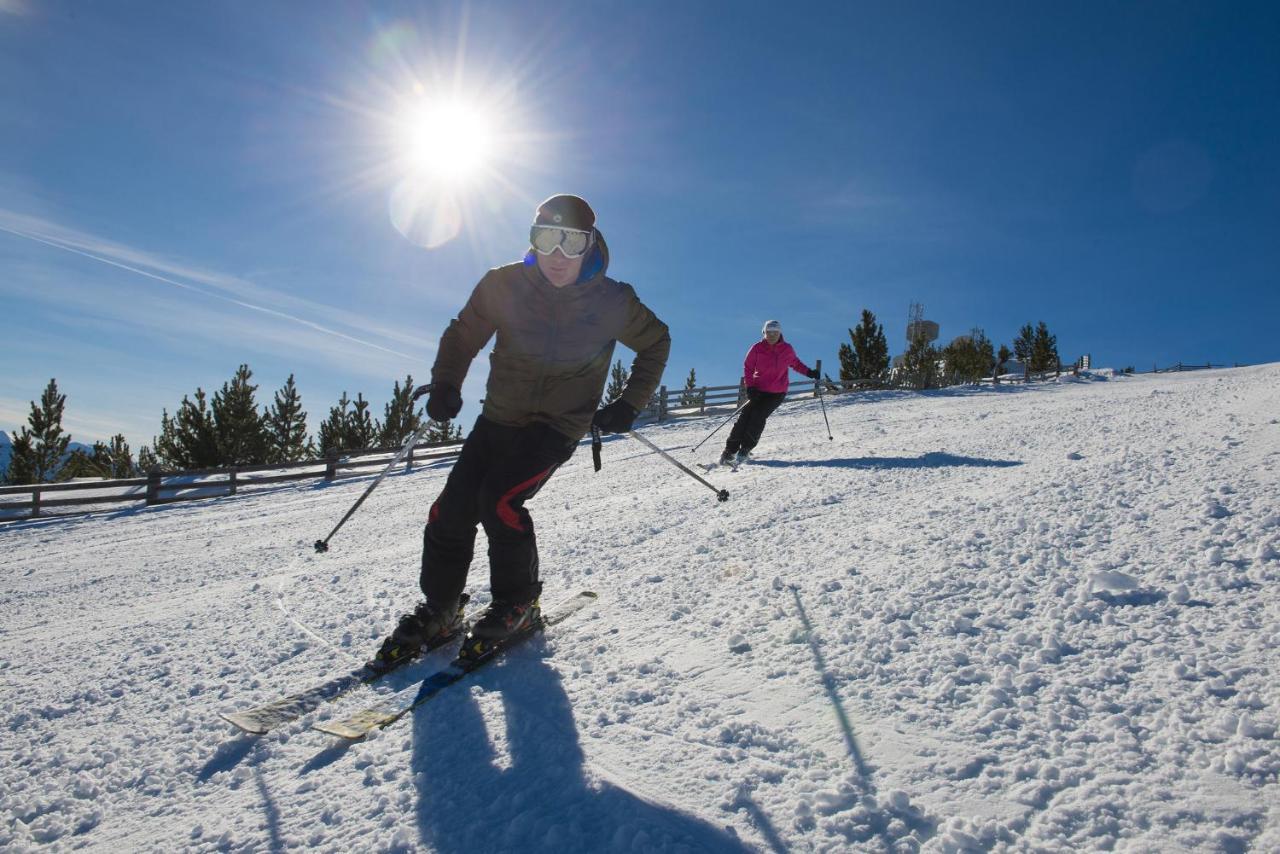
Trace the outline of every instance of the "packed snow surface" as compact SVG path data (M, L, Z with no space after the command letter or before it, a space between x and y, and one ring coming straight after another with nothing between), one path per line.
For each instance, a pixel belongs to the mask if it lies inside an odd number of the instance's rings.
M1021 850L1280 851L1280 365L1253 368L923 393L880 392L828 399L830 442L817 399L788 403L771 420L754 462L706 476L733 495L727 502L634 440L607 440L600 474L584 445L533 502L548 604L588 588L601 599L545 636L360 743L340 742L309 727L372 703L378 692L365 687L261 738L240 734L216 714L265 702L358 665L415 600L423 520L448 471L444 466L389 476L320 556L312 550L373 477L178 505L0 527L0 849L127 851L357 850L463 852ZM645 435L687 464L715 460L721 436L689 453L716 421L696 419L644 428ZM445 662L438 654L383 686L405 688ZM488 591L482 534L470 587L481 605Z

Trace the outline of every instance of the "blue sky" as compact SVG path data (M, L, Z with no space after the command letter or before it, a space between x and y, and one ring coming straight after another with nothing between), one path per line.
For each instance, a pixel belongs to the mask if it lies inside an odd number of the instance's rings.
M1280 50L1280 6L1268 3L559 3L73 3L0 0L0 429L14 431L51 376L69 396L65 425L83 442L123 432L136 449L157 433L160 415L200 385L212 394L245 361L254 369L261 403L294 372L314 427L344 390L369 397L377 413L405 373L426 382L439 335L485 269L520 257L534 204L554 192L577 192L592 201L612 251L611 275L631 283L673 330L666 384L677 387L693 367L705 383L732 383L765 318L778 318L803 359L835 366L837 348L865 306L878 314L897 353L911 300L951 338L979 326L997 343L1009 343L1023 322L1047 321L1066 360L1090 352L1096 365L1147 367L1181 360L1255 363L1280 359ZM496 148L483 174L451 188L448 205L407 177L400 124L407 108L444 92L489 112ZM480 357L464 390L471 419L487 365ZM404 210L443 231L405 228Z

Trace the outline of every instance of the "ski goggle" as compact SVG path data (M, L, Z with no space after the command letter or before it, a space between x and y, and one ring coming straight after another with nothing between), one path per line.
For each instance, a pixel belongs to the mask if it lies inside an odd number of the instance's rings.
M591 232L554 226L533 225L530 232L530 245L540 254L549 255L558 247L567 259L575 259L584 255L591 246L593 236Z

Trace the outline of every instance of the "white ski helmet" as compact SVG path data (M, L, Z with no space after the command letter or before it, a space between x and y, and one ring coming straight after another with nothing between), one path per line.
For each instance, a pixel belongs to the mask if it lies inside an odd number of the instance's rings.
M772 331L781 334L782 330L780 322L776 320L769 320L764 323L761 332L762 335Z

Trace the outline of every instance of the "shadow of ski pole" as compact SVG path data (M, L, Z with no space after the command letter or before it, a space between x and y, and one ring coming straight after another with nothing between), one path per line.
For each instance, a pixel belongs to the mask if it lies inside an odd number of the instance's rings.
M835 680L828 670L814 634L812 625L805 610L797 587L793 585L791 589L799 615L805 630L805 637L814 657L815 665L835 712L848 749L858 774L869 791L874 791L871 779L871 772L864 760L850 721L835 686Z

